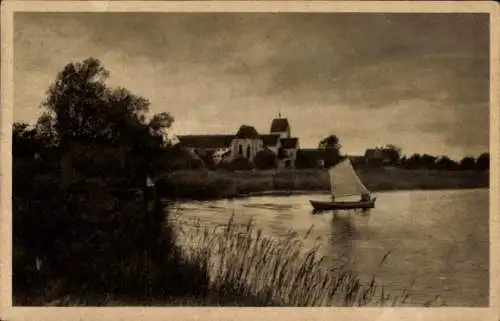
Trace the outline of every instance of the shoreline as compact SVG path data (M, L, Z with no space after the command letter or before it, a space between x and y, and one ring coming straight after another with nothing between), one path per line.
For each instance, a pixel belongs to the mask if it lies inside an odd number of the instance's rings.
M329 178L327 172L323 170L291 170L287 171L254 171L242 172L206 171L183 171L171 172L158 181L158 190L160 195L171 196L174 200L185 201L201 201L229 199L236 199L263 196L291 196L296 195L329 194ZM402 191L456 190L489 188L489 172L483 172L412 170L405 170L390 168L360 170L359 175L364 184L372 193Z
M253 197L262 197L266 196L271 197L287 196L308 195L329 195L329 191L325 191L317 190L319 191L297 190L288 191L284 190L269 190L267 191L254 192L246 194L241 194L234 196L230 196L218 198L206 198L202 199L184 198L180 198L175 200L184 202L189 201L198 201L203 202L207 201L226 200L241 199ZM388 189L382 190L370 191L372 194L379 193L395 192L418 191L446 191L479 190L488 190L488 187L474 187L470 188L442 188L414 189Z
M271 196L282 196L305 195L328 195L331 193L328 191L318 191L298 190L294 191L276 190L267 190L269 191L253 192L253 193L238 195L241 197L248 197ZM370 190L371 194L380 193L394 192L417 191L448 191L467 190L490 189L487 187L474 187L470 188L438 188L416 189L410 189L412 188L404 189L392 189Z

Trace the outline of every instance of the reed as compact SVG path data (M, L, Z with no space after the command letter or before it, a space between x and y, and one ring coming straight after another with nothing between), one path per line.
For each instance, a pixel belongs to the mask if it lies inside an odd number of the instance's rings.
M401 306L409 303L411 292L405 287L398 296L388 294L384 286L377 283L374 276L368 280L362 280L354 271L349 271L345 265L339 262L334 270L331 263L319 253L320 242L308 250L304 246L304 238L309 237L307 232L303 238L290 232L286 237L276 238L265 235L249 221L246 225L236 224L233 215L225 226L208 227L197 221L176 221L180 245L183 249L186 260L206 271L209 279L209 291L210 295L224 301L231 297L253 297L257 306L294 306L298 307L325 306ZM428 305L433 305L439 301L430 299ZM389 253L382 258L381 265L387 260Z

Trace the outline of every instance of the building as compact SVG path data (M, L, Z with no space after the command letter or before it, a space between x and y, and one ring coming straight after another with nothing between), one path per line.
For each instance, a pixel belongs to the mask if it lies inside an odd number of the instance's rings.
M228 163L239 158L243 158L253 162L260 151L269 150L275 154L278 162L278 168L296 168L300 169L315 168L323 168L331 166L338 160L346 156L350 159L354 168L362 168L368 166L387 166L391 164L391 157L383 147L367 149L363 155L346 155L342 157L339 153L340 145L335 135L331 135L320 142L318 148L300 148L299 137L293 137L289 120L280 115L271 121L269 133L261 134L251 125L241 125L234 134L198 135L187 135L177 136L177 141L181 147L188 150L193 157L206 163L211 160L215 164Z
M368 149L365 151L364 160L365 158L365 163L371 165L378 165L385 166L390 164L391 160L386 153L383 148L376 148L374 149Z
M347 155L347 156L350 160L352 165L355 169L364 167L366 164L365 156L361 155Z
M324 168L327 150L323 149L301 149L297 151L296 164L296 168Z
M269 134L259 134L253 126L246 125L242 125L235 134L217 135L186 135L178 136L179 144L192 152L205 157L208 155L212 158L215 164L222 162L228 162L241 157L253 162L257 154L264 149L269 149L277 156L279 168L294 168L299 147L299 139L291 136L291 128L288 119L282 118L280 114L279 117L272 120Z

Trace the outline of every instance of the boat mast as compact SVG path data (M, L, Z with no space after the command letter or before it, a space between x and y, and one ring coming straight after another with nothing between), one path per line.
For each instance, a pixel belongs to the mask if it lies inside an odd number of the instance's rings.
M334 181L332 177L331 170L332 170L331 167L328 171L329 178L330 184L331 198L334 202L335 198L335 188Z

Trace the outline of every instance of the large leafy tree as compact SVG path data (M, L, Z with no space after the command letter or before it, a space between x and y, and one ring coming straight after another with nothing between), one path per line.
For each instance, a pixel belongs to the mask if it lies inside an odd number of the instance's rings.
M319 142L319 148L324 150L324 167L330 167L336 165L342 158L340 150L342 146L341 145L339 139L336 135L333 134L328 136Z
M82 62L70 63L58 74L56 80L49 88L46 99L42 105L45 112L39 120L40 134L53 142L57 142L62 152L73 152L77 149L85 149L87 153L90 146L94 147L94 151L89 158L104 157L105 153L98 150L96 146L104 146L115 149L115 155L120 158L115 161L127 165L127 170L134 169L134 173L129 172L129 176L142 177L148 173L154 172L162 162L157 160L165 156L166 152L165 144L168 130L171 126L174 120L170 114L165 112L153 116L148 123L146 117L150 107L150 103L147 99L133 94L125 88L111 88L105 83L110 74L102 65L100 61L94 58L88 58Z
M155 211L147 210L140 198L134 196L119 179L124 178L135 187L145 182L145 175L158 170L163 163L161 159L168 156L169 148L164 142L173 119L167 112L155 115L148 121L149 101L122 88L111 88L105 83L110 74L97 59L90 58L80 62L67 64L50 87L42 104L44 112L34 127L18 123L13 128L14 150L24 152L33 159L34 150L30 144L42 141L45 147L53 146L61 160L63 172L71 173L76 168L84 178L72 181L63 192L57 188L57 184L46 184L45 195L35 194L23 186L14 189L14 229L16 248L21 244L27 249L34 249L34 254L48 257L47 264L59 276L75 282L96 282L98 288L104 287L108 290L119 287L120 279L137 280L138 285L148 288L151 274L138 266L139 272L127 277L128 269L116 269L133 263L136 255L148 254L155 264L143 263L147 266L155 266L156 271L166 271L160 262L173 253L172 248L164 245L171 233L166 233L164 223L165 213L163 209ZM50 183L58 180L58 173L48 173ZM16 259L15 273L19 272L20 261ZM34 179L23 177L22 181L33 183ZM21 162L16 162L15 167L19 168Z
M131 135L123 135L124 133L133 131L140 132L145 124L145 114L149 109L149 103L146 99L134 95L124 88L112 89L106 86L105 82L110 74L102 65L98 59L90 58L80 63L70 63L59 73L56 80L49 88L47 97L43 104L46 109L48 117L53 117L55 121L55 130L59 137L61 146L64 150L73 141L106 140L114 142L130 139Z

